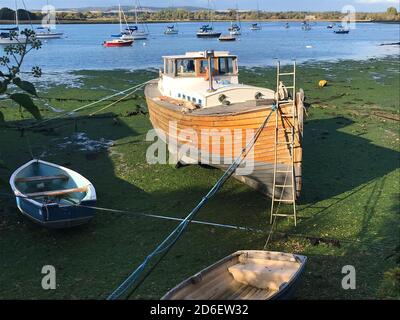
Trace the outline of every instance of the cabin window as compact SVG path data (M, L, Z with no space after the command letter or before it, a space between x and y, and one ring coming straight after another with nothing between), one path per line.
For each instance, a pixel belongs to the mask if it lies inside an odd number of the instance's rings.
M193 97L192 100L192 102L196 103L196 98Z
M200 63L200 72L198 73L202 74L206 74L208 69L209 69L208 64L208 60L201 60ZM213 58L211 61L211 69L214 70L215 70L215 62Z
M178 94L178 98L181 98L181 94L179 92Z
M195 75L195 63L194 59L180 59L176 61L177 69L177 75L180 76L186 76Z
M200 99L198 99L198 102L201 106L202 104L202 100Z
M226 74L232 74L234 73L233 64L233 58L219 58L219 74L223 75Z
M175 67L174 60L170 59L168 59L166 65L166 69L165 73L168 75L172 75L172 77L175 73Z
M186 99L186 95L184 93L183 95L183 99Z
M188 101L191 101L191 97L189 95L187 98Z

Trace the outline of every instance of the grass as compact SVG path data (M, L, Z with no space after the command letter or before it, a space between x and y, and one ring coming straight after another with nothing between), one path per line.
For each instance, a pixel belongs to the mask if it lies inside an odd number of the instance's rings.
M280 219L267 249L299 253L309 256L307 268L296 294L297 299L340 299L399 298L399 162L399 122L395 120L399 115L399 61L396 57L379 60L306 63L298 66L299 85L304 88L310 108L305 128L303 173L304 187L299 206L299 223L296 229L291 220ZM197 203L221 175L221 171L192 166L176 169L169 165L148 165L145 156L149 143L144 140L151 125L146 114L133 115L132 111L145 106L144 95L140 94L93 117L86 116L95 109L84 111L77 120L60 119L41 129L23 132L13 129L11 125L31 122L28 114L23 115L7 101L0 101L0 109L5 115L6 125L0 126L0 157L8 169L0 169L0 191L10 193L7 181L11 172L34 156L67 166L80 172L95 184L98 194L99 206L178 217L184 217ZM40 228L19 214L12 199L0 198L0 299L104 299L136 267L175 226L176 222L99 212L91 224L71 230L55 231ZM267 222L270 200L237 181L231 179L218 194L200 213L197 219L262 229L262 234L191 224L190 229L131 298L158 299L168 290L187 277L236 250L263 249L270 227ZM117 71L82 71L75 74L81 84L81 88L69 88L64 85L39 86L41 96L50 98L47 103L58 109L71 110L89 101L155 77L156 73L149 71L133 72ZM75 132L84 132L92 140L106 139L114 141L110 150L82 151L75 144L61 149L62 142L72 138ZM241 82L274 88L274 68L241 69ZM57 271L57 290L45 291L41 289L41 270L44 265L54 265ZM355 266L357 274L357 290L341 289L342 269L346 264ZM55 115L44 102L39 101L45 118ZM322 89L317 86L319 79L328 79L328 86Z

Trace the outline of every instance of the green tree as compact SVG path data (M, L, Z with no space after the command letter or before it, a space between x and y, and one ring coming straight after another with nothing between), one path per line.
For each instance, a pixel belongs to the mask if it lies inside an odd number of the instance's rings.
M394 7L390 7L388 8L386 13L389 15L393 15L394 16L398 14L398 12L396 8Z
M41 119L40 111L31 98L37 95L36 88L31 82L25 81L20 78L21 68L25 58L28 53L33 50L40 50L42 43L36 39L34 30L25 29L21 33L21 37L19 37L16 31L10 32L10 39L17 42L4 48L4 56L0 57L0 94L6 96L19 106L22 116L22 108L32 114L33 117L37 119ZM40 77L42 73L40 68L36 66L32 68L32 73L34 77ZM20 90L10 92L10 86L14 85ZM0 111L0 122L4 121L4 116Z

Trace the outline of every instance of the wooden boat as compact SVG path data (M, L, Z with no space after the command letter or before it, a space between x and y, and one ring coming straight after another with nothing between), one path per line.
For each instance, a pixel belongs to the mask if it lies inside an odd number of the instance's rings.
M40 160L32 160L19 168L13 173L10 179L10 185L16 197L17 206L22 213L40 225L51 228L66 228L84 224L93 218L95 212L91 209L82 207L75 205L91 206L95 205L97 199L95 189L91 182L76 172L64 167L51 163Z
M106 41L102 44L106 47L125 47L132 46L134 40L133 40L115 39L114 40Z
M193 164L202 163L225 170L239 154L246 145L247 138L251 139L274 107L276 95L274 90L239 83L237 57L227 52L191 52L181 55L164 57L164 69L160 74L160 78L149 83L144 89L151 121L160 139L168 145L169 152L181 163ZM282 186L288 181L288 172L294 168L290 158L292 153L287 141L291 135L288 131L293 130L294 142L293 153L296 196L300 196L301 186L302 137L303 123L303 96L299 92L295 101L295 118L289 117L294 108L292 100L288 96L286 102L280 105L278 112L273 112L252 150L246 158L250 172L237 172L232 176L271 197L274 189L275 196L289 202L293 194L293 189L282 187L273 188L274 170L276 174L276 184ZM279 145L275 144L275 137L276 123L278 129ZM185 147L196 151L190 154L184 151ZM278 162L275 171L275 145ZM207 70L211 64L212 77ZM176 127L176 133L171 127ZM189 131L189 137L185 137Z
M264 251L239 251L216 263L184 281L163 296L161 300L279 300L290 299L294 292L304 270L307 259L305 256L284 253Z
M236 37L231 35L222 35L219 37L219 41L224 41L228 42L229 41L236 41Z

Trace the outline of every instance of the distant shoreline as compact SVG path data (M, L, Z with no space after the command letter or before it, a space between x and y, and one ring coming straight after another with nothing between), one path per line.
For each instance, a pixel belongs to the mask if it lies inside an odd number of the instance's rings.
M119 24L119 20L60 20L59 23L62 24ZM159 20L157 21L154 20L150 21L146 21L145 24L166 23L208 23L208 21L200 20L183 20L179 21L163 20ZM241 20L244 22L299 22L303 22L305 19L270 19L266 20ZM400 21L390 20L356 20L355 23L379 23L400 24ZM343 20L327 19L319 19L310 21L311 22L330 22L339 23ZM40 25L42 20L30 21L23 21L23 20L18 23L23 24L27 24ZM11 25L15 24L15 20L0 20L0 25ZM229 23L231 20L216 20L213 22L225 22ZM134 24L134 21L128 21L128 24Z

